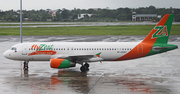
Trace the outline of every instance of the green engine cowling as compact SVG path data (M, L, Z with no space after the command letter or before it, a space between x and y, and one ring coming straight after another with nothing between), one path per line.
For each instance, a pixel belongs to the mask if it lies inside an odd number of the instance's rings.
M60 69L65 68L75 67L76 64L70 61L71 60L63 59L51 59L50 64L51 68L56 68Z

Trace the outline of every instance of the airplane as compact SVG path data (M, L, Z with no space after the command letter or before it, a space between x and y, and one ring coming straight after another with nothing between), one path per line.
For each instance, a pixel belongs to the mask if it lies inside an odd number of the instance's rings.
M114 61L118 61L129 60L144 57L153 55L165 52L179 48L177 47L179 46L172 44L167 44L174 16L173 14L166 14L152 30L145 38L145 39L140 42L40 42L24 43L20 43L13 46L8 50L3 53L3 56L8 59L22 61L24 62L24 70L28 70L28 65L29 61L50 61L50 64L51 68L55 68L60 69L74 67L77 65L75 64L81 64L80 71L84 72L89 70L89 62Z

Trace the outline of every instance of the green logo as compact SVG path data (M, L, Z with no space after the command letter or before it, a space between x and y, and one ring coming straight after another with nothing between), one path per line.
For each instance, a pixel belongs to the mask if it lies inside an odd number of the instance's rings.
M168 26L157 26L153 29L157 30L152 36L152 38L155 38L168 36L167 27Z
M39 51L44 50L52 50L53 44L51 45L41 44L40 47Z

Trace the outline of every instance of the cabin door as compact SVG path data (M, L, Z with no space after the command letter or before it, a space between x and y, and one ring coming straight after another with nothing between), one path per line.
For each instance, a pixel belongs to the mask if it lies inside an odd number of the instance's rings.
M143 55L143 44L139 44L137 48L137 54L139 55Z
M27 45L25 43L22 48L22 55L27 55Z

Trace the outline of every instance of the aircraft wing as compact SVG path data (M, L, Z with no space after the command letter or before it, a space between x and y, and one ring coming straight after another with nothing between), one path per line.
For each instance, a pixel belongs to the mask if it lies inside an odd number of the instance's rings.
M88 61L90 59L94 57L94 55L76 55L72 56L68 56L64 59L66 59L76 62L84 61Z
M82 54L80 55L59 55L54 58L56 58L67 59L73 62L77 62L84 61L82 62L87 61L92 58L96 56L94 55L90 55Z
M82 54L80 55L59 55L54 58L56 58L67 59L71 61L77 63L88 62L92 61L90 62L95 61L93 62L98 61L102 61L103 59L95 55L92 55Z

